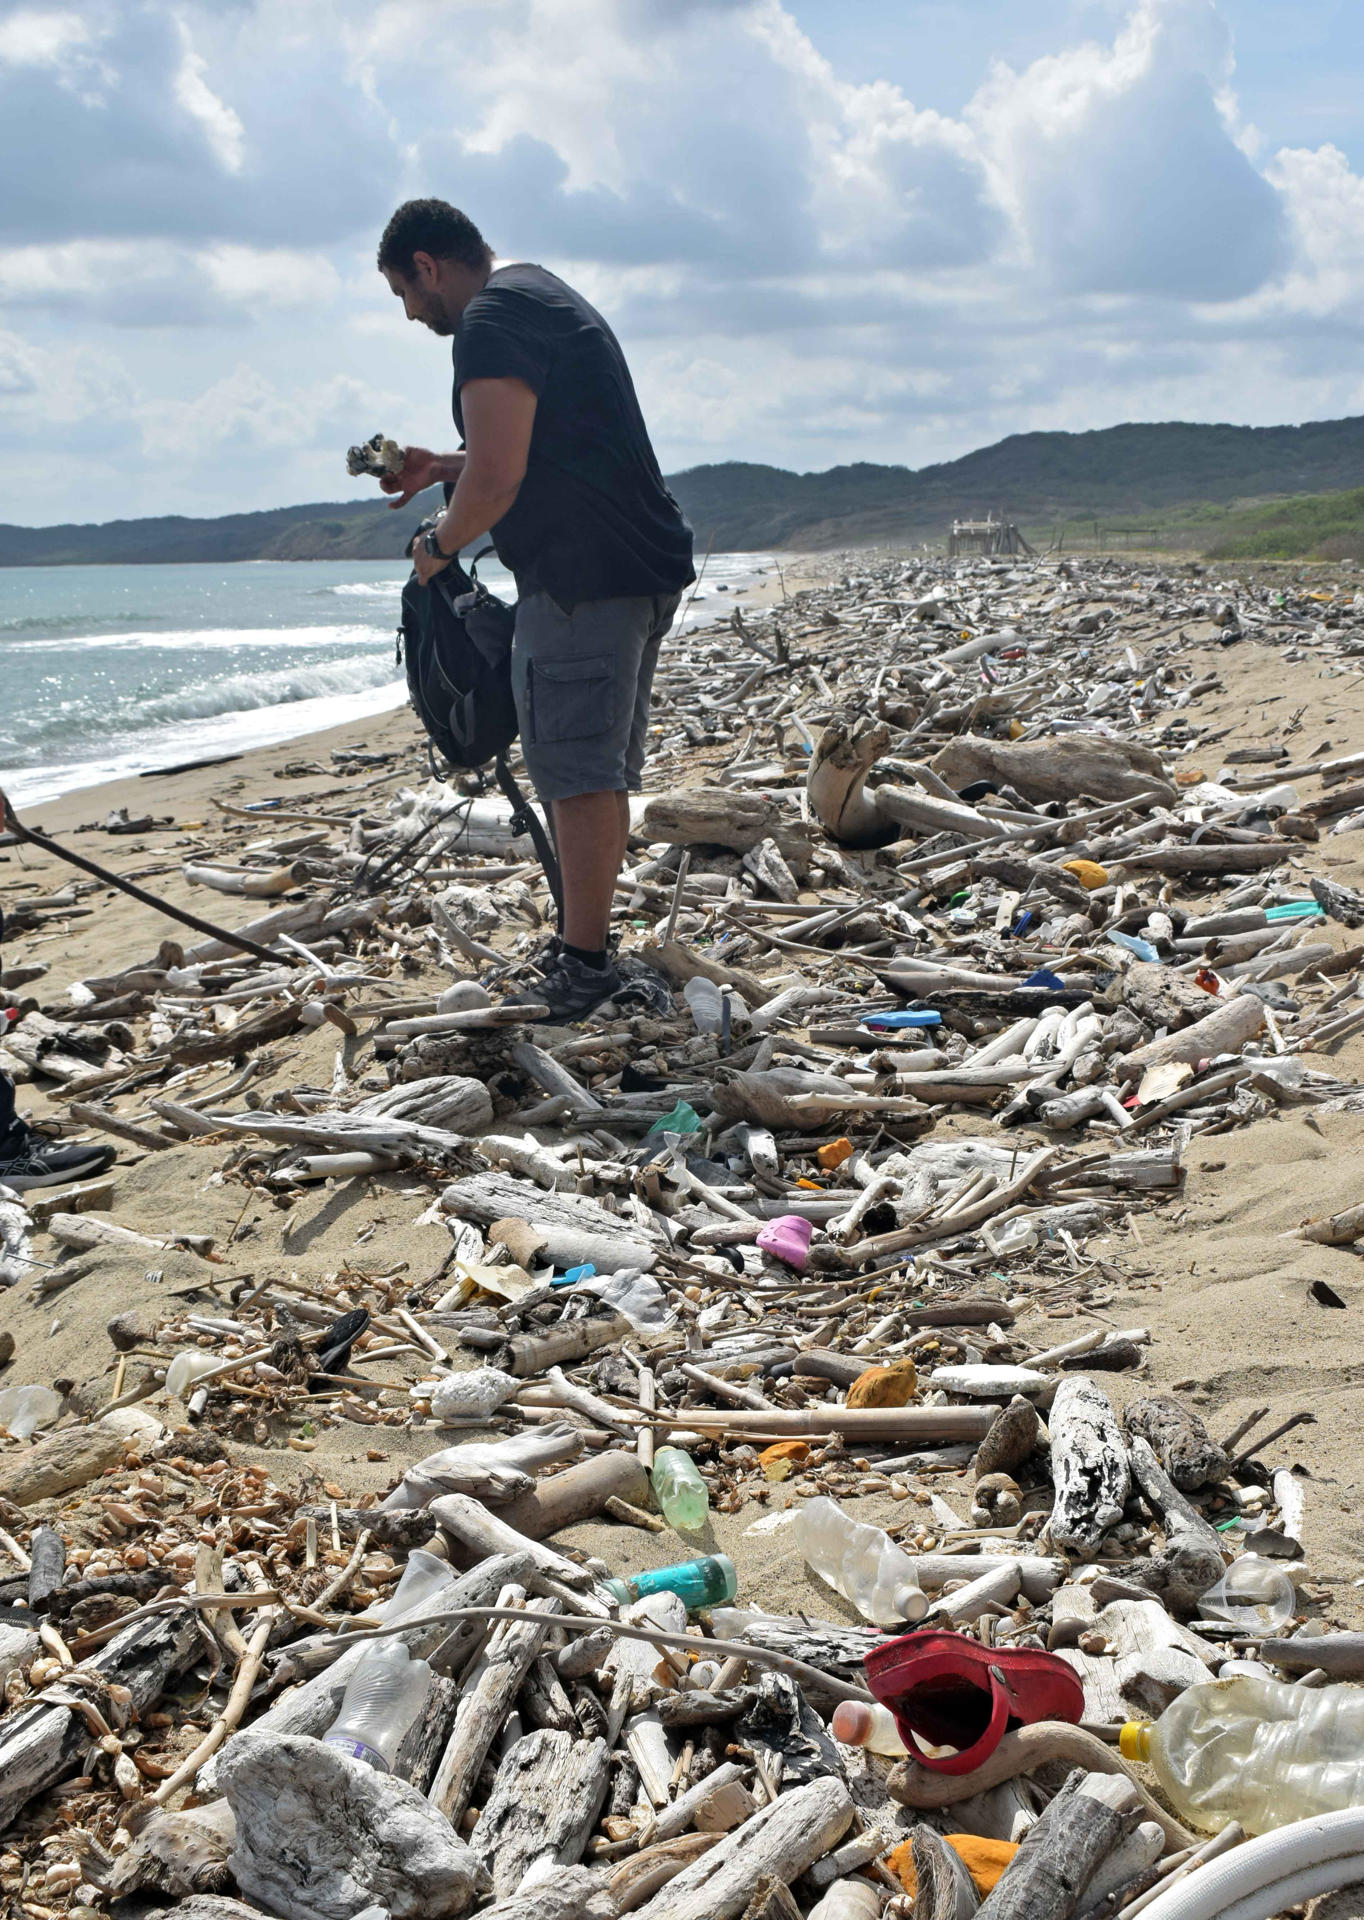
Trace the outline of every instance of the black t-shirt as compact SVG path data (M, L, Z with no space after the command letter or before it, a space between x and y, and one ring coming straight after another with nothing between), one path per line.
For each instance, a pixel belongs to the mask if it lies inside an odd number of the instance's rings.
M538 395L527 470L514 505L490 531L498 556L516 577L519 594L545 590L565 609L589 599L677 592L693 579L691 531L663 481L621 348L607 323L579 294L541 266L518 264L496 270L464 311L453 339L455 423L464 436L460 388L471 379L516 377Z

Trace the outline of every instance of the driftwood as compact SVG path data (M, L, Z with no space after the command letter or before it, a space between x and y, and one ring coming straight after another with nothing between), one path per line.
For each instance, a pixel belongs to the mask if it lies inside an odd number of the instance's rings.
M520 1533L499 1516L488 1512L478 1501L456 1493L433 1501L428 1512L440 1531L455 1564L475 1566L489 1555L525 1553L538 1573L570 1593L575 1608L590 1610L597 1604L580 1590L592 1587L592 1577L553 1549Z
M250 1730L238 1734L221 1757L217 1777L236 1817L236 1837L230 1865L239 1888L269 1912L285 1911L297 1920L347 1920L362 1907L382 1906L397 1920L453 1920L489 1889L488 1874L437 1809L405 1782L381 1772L325 1743L297 1736L264 1734Z
M1334 1681L1351 1681L1364 1678L1364 1633L1346 1632L1327 1632L1320 1635L1289 1639L1272 1638L1262 1641L1257 1651L1260 1659L1291 1672L1301 1672L1320 1669Z
M628 1230L626 1223L589 1198L575 1194L537 1191L534 1201L534 1225L545 1237L545 1257L561 1268L591 1261L602 1272L616 1272L629 1268L652 1270L657 1258L654 1248ZM528 1203L525 1185L510 1176L491 1172L466 1176L445 1189L440 1202L446 1211L486 1226L506 1218L523 1216Z
M419 1510L411 1516L411 1546L430 1537L431 1521L424 1512L429 1502L445 1493L462 1493L497 1504L530 1492L539 1468L579 1456L584 1444L581 1430L564 1422L528 1430L493 1443L470 1441L431 1455L409 1467L396 1489L387 1496L377 1514L367 1509L358 1517L382 1528L386 1514L396 1516L411 1508ZM375 1540L385 1544L376 1529Z
M919 1823L911 1833L912 1856L916 1879L915 1920L970 1920L978 1911L980 1899L965 1863L960 1854L933 1828Z
M1230 1476L1230 1456L1212 1440L1200 1416L1169 1396L1157 1395L1129 1403L1122 1420L1129 1434L1146 1440L1176 1487L1187 1493L1209 1484Z
M1131 1468L1149 1505L1161 1518L1167 1543L1163 1552L1135 1563L1125 1572L1128 1579L1157 1593L1169 1608L1183 1612L1191 1611L1203 1593L1220 1578L1223 1570L1222 1539L1174 1485L1145 1438L1134 1437L1131 1448Z
M560 1868L580 1860L596 1822L607 1789L610 1766L609 1748L603 1739L577 1739L568 1733L541 1730L526 1735L507 1751L473 1834L472 1849L491 1874L495 1896L514 1894L528 1873L550 1864Z
M64 1704L53 1704L49 1695L11 1714L0 1727L0 1831L7 1830L29 1800L73 1771L90 1744L91 1730L80 1712ZM202 1647L194 1610L179 1607L164 1614L138 1620L111 1639L90 1661L107 1681L128 1688L134 1713L153 1706L169 1679L186 1668Z
M536 1541L600 1513L609 1499L619 1498L638 1506L648 1503L649 1481L635 1453L611 1450L599 1453L540 1480L531 1488L498 1508L499 1519Z
M680 846L712 845L743 853L771 838L784 858L803 870L819 842L817 830L792 817L776 802L763 796L720 789L690 788L650 797L640 822L640 833L645 839Z
M0 1497L21 1507L54 1497L86 1484L122 1461L129 1444L128 1434L111 1421L98 1421L88 1427L64 1428L25 1450L0 1457Z
M738 1920L763 1877L773 1875L789 1885L843 1835L853 1818L853 1802L841 1780L830 1778L809 1783L782 1795L682 1873L640 1910L642 1920Z
M1095 734L1067 733L1024 742L1004 742L967 734L952 740L929 761L932 769L956 791L982 780L1010 788L1034 803L1084 798L1105 801L1127 800L1150 794L1166 805L1174 804L1177 792L1168 784L1160 757L1149 748Z
M863 788L868 773L890 745L890 732L886 725L861 717L834 719L817 739L807 772L806 789L811 812L834 841L849 848L874 848L897 838L896 823Z
M1017 1855L980 1908L981 1920L1070 1920L1097 1868L1114 1850L1137 1823L1142 1804L1132 1783L1120 1778L1080 1774L1054 1798L1024 1840Z
M1120 1522L1131 1485L1127 1450L1110 1402L1101 1389L1083 1375L1064 1377L1056 1392L1049 1419L1052 1448L1052 1473L1056 1496L1049 1530L1056 1546L1079 1555L1093 1554L1107 1529Z
M1116 1064L1119 1077L1128 1081L1139 1078L1148 1068L1178 1061L1194 1065L1223 1053L1236 1053L1263 1030L1265 1019L1265 1004L1254 994L1242 993L1217 1004L1203 1019L1125 1055Z
M482 1763L500 1732L531 1663L540 1653L557 1604L553 1599L529 1602L524 1625L499 1623L468 1679L444 1755L434 1775L429 1796L433 1805L456 1825L470 1802ZM498 1605L512 1605L525 1598L523 1589L511 1585L500 1595Z

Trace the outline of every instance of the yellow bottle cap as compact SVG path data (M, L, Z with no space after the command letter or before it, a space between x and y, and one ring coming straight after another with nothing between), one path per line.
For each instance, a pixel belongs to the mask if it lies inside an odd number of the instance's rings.
M1150 1759L1150 1721L1125 1723L1121 1730L1119 1741L1119 1752L1125 1760L1145 1762Z

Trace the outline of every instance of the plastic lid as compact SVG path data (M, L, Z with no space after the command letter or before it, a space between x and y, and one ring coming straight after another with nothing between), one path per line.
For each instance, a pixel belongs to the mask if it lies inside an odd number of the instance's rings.
M1150 1738L1151 1721L1124 1723L1119 1738L1119 1752L1124 1760L1149 1762L1151 1745Z

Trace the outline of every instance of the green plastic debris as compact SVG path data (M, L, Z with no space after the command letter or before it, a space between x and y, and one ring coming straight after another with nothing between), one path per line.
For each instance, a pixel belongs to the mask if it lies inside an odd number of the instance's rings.
M680 1100L672 1111L655 1122L647 1131L645 1138L666 1133L693 1134L702 1130L703 1122L692 1107L684 1100Z

